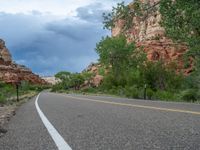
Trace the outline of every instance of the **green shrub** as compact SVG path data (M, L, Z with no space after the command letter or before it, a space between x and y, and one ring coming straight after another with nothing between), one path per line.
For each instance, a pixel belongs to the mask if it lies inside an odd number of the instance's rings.
M173 93L166 91L158 91L154 94L154 98L160 100L176 100L177 98Z
M0 104L5 104L6 100L4 96L0 93Z
M105 68L103 67L99 68L98 71L99 75L100 75L104 76L105 74Z
M134 87L136 86L132 86L130 87L125 87L125 96L131 98L139 98L139 92L138 88Z
M154 91L152 89L148 88L147 91L147 95L148 99L150 99L151 100L154 94Z
M15 88L12 86L8 84L0 82L0 92L1 90L0 95L0 102L1 104L5 104L6 103L8 98L12 97L15 93Z
M82 89L81 92L90 93L96 93L97 91L98 90L92 87L90 87L88 88Z
M198 90L196 89L189 89L182 92L182 98L181 96L182 100L190 102L190 101L194 102L198 100L200 97L199 93L198 95Z

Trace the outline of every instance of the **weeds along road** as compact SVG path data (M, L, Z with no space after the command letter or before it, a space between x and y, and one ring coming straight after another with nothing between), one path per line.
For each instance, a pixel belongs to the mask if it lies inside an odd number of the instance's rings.
M142 150L154 150L158 149L165 150L200 150L200 105L196 104L175 103L132 100L128 99L107 97L58 94L44 92L19 108L16 115L11 120L7 126L8 132L4 136L0 138L0 149L3 150L65 150Z

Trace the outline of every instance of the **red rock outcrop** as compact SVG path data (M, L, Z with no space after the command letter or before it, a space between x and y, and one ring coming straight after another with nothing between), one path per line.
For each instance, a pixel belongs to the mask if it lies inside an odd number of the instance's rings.
M12 61L12 57L8 49L6 48L5 43L4 41L0 39L0 81L3 81L7 83L11 83L13 84L17 83L21 81L27 81L34 84L46 84L46 82L37 75L33 73L32 72L31 70L26 67L22 65L19 65L17 64Z
M193 59L189 57L189 65L186 67L184 64L184 55L188 49L186 45L184 43L180 44L175 43L171 40L165 36L165 30L164 28L160 26L160 22L162 18L162 17L159 11L159 0L140 0L142 3L147 4L147 3L151 6L155 6L155 10L150 12L151 13L146 14L146 17L142 19L139 17L133 17L133 24L131 28L123 32L123 28L126 22L122 20L118 20L115 24L115 26L112 30L112 36L116 36L122 33L126 35L128 43L133 41L136 42L137 47L144 47L144 51L148 54L147 55L148 60L153 61L163 60L167 64L171 63L175 63L177 68L177 71L183 73L187 75L192 72L193 68ZM134 2L129 5L130 8L132 8Z
M85 87L92 86L97 87L101 84L103 80L103 76L101 74L100 76L99 69L99 68L103 66L101 64L97 64L93 63L89 65L83 72L93 73L91 74L95 75L88 81L85 81L84 85L82 86Z

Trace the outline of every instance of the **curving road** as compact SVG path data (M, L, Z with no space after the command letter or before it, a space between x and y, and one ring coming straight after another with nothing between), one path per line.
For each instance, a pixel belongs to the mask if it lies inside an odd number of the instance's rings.
M95 96L71 95L48 93L44 92L19 108L16 115L11 120L7 126L8 132L4 136L0 138L0 150L71 150L151 150L200 150L200 105L196 104L175 103L165 102L159 102L108 97Z

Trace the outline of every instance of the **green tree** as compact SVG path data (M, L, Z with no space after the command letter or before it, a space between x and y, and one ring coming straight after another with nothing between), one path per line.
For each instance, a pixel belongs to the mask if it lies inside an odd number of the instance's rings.
M122 35L120 35L116 37L108 37L104 38L97 44L96 51L99 54L100 58L100 62L107 67L110 68L110 72L113 73L114 76L117 81L117 82L125 84L124 78L129 69L129 62L134 49L135 49L135 47L134 43L127 43L126 37Z
M162 15L162 24L165 28L168 36L173 39L177 42L184 42L188 45L189 49L187 56L192 56L195 60L195 67L194 71L187 79L188 86L191 87L191 85L195 85L197 86L192 86L200 89L200 59L200 1L198 0L178 0L174 1L170 0L161 0L160 5L160 11Z
M200 70L200 1L198 0L161 0L160 3L160 11L162 15L162 20L161 24L165 27L166 32L169 37L173 39L177 42L185 42L188 46L189 47L188 56L192 56L196 61L196 70Z
M124 26L126 30L127 25L129 28L132 22L132 19L130 11L130 8L127 6L126 6L124 2L120 2L122 3L118 3L116 7L113 7L111 12L109 13L103 13L103 19L104 29L106 29L111 30L114 26L115 28L115 22L120 19L125 21L126 26Z
M58 72L55 76L56 78L62 80L63 81L69 79L69 78L71 74L70 72L62 71L60 72Z
M147 84L147 86L156 91L157 90L169 90L173 91L175 89L180 89L182 85L183 79L184 78L180 75L176 74L175 70L174 68L170 68L165 65L164 62L160 61L156 62L151 62L147 61L145 65L141 69L143 81L144 84Z
M72 87L76 90L79 90L80 88L80 87L84 82L85 81L83 76L79 73L73 73L75 74L71 74L70 79L70 87Z
M56 78L61 80L61 83L57 83L59 84L55 86L54 89L61 88L64 90L71 88L70 87L71 82L70 84L71 76L72 74L70 72L64 71L60 71L62 72L58 72L55 76Z

